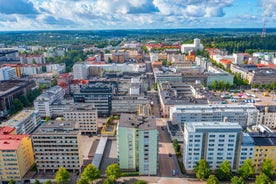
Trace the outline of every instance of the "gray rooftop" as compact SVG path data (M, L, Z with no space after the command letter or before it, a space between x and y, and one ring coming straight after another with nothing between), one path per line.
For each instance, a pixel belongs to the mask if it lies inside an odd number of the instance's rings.
M76 123L72 121L61 121L55 120L57 121L50 121L43 124L38 128L34 131L33 135L50 134L65 134L63 135L77 134L80 132L78 131L80 130L76 129Z
M155 117L151 116L144 116L132 114L121 114L119 122L119 126L121 127L136 128L140 130L152 130L157 129L156 126L156 121Z

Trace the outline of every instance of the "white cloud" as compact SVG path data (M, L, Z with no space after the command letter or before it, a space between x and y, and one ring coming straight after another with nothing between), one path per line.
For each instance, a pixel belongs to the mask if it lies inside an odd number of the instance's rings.
M15 9L13 9L13 14L8 16L3 12L0 11L0 29L8 25L10 29L52 29L71 29L91 29L112 28L116 29L125 28L136 28L187 27L202 27L206 26L221 27L221 24L227 22L235 25L235 16L232 21L228 21L229 17L224 17L224 9L232 5L234 0L19 0L33 6L33 10L36 14L29 16L21 14L19 9L17 14ZM260 0L260 2L266 11L270 13L271 17L276 18L276 13L271 13L276 11L274 7L276 7L276 0ZM244 18L248 21L249 20L254 21L254 18L249 16ZM0 6L2 1L6 0L0 0ZM243 21L237 19L238 22ZM14 25L9 25L11 22Z

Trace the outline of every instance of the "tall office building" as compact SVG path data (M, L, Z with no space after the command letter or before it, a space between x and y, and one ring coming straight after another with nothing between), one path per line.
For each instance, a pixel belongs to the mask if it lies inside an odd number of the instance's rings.
M119 122L117 129L117 139L118 159L119 165L121 169L126 170L139 171L139 175L156 175L158 168L158 132L156 126L156 121L154 117L148 116L149 117L130 114L121 114Z
M170 112L170 120L171 118L173 124L179 124L183 125L184 123L195 122L204 122L215 121L220 122L218 121L231 122L239 122L242 127L246 127L249 125L254 125L256 124L257 116L258 112L255 106L243 105L221 104L216 104L210 105L206 104L208 105L187 105L177 106L171 107Z
M44 124L37 129L32 135L33 145L38 172L51 172L56 173L61 166L65 167L68 171L73 172L80 172L83 161L82 158L82 154L80 150L81 145L80 136L81 136L79 130L75 128L75 123L66 121L51 121Z
M209 163L211 170L216 170L223 161L227 160L230 162L231 167L233 171L237 170L239 167L239 145L241 144L242 134L242 127L237 123L213 122L194 122L185 124L184 130L183 161L185 168L188 172L192 172L196 165L201 159L205 159Z
M16 135L15 132L15 128L7 127L6 126L0 128L0 181L4 181L8 183L8 181L12 179L16 181L22 181L22 180L24 176L34 164L34 159L33 155L34 155L32 146L32 142L30 136L25 134L26 135Z
M108 116L111 114L112 106L113 86L111 83L100 83L102 82L94 83L90 82L87 86L83 86L79 91L74 93L74 102L79 103L93 103L98 112L99 117L100 116Z
M73 121L77 123L77 127L81 132L82 133L97 133L98 127L98 123L97 125L98 118L97 111L94 106L93 104L86 103L82 104L78 104L76 103L72 105L71 105L69 109L65 109L64 112L64 116L65 120L69 121Z

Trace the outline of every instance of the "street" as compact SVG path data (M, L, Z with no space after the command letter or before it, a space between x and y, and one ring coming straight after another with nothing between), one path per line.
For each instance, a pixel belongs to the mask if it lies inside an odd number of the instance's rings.
M182 176L177 160L173 146L170 139L165 125L167 120L168 119L162 118L156 118L157 128L159 132L159 168L160 166L159 175L162 177L180 177ZM173 170L176 170L175 175L173 175Z

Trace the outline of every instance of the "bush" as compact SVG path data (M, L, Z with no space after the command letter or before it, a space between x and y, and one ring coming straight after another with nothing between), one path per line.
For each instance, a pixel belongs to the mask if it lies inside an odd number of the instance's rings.
M121 175L122 177L131 176L139 176L139 172L122 172Z

